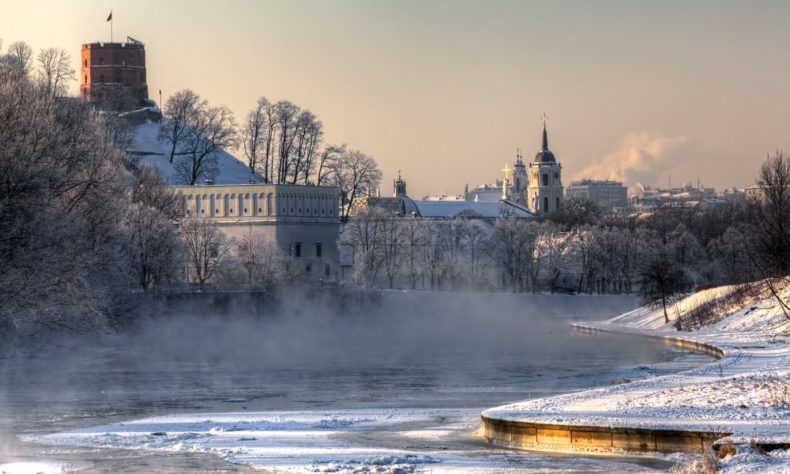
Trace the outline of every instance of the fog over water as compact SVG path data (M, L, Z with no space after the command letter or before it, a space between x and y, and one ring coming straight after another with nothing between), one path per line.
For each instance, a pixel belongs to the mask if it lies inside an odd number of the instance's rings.
M371 300L340 300L335 297L290 295L277 304L260 306L255 314L235 308L222 310L198 303L199 310L171 310L146 318L126 334L66 339L32 350L2 355L0 372L0 461L51 459L53 448L18 441L17 436L54 432L153 415L192 412L341 409L360 408L486 408L513 401L585 388L675 370L707 360L639 339L611 336L592 336L571 332L568 322L605 319L636 307L636 298L625 296L586 296L405 292L384 292ZM58 460L84 461L96 469L143 469L145 465L174 469L237 468L207 456L96 450L70 448L57 451Z

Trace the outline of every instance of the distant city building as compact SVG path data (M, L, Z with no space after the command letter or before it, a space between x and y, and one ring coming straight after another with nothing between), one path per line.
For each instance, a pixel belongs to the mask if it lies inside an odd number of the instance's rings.
M653 188L637 183L633 194L629 196L629 206L637 210L649 209L659 205L683 207L694 207L703 203L706 205L717 205L726 202L726 196L717 194L714 188L698 186L694 187L690 182L681 187L676 187L667 189Z
M80 94L87 101L103 101L119 93L127 93L130 97L139 101L144 101L148 99L148 93L144 44L129 37L126 43L93 43L83 44L81 54Z
M764 200L765 196L765 191L762 187L758 186L752 186L744 189L744 193L746 198L750 201L754 202L758 202Z
M618 210L627 208L628 204L628 193L627 189L621 182L604 180L598 180L582 179L584 180L572 181L566 192L566 197L571 198L586 199L594 202L603 209L612 210Z
M497 202L501 199L502 189L502 181L497 180L495 185L487 184L479 185L470 190L467 188L464 195L466 201L485 202Z
M542 148L537 154L534 161L529 164L529 182L527 190L529 208L533 213L543 215L556 211L561 207L563 196L563 187L561 179L561 165L557 162L553 153L549 150L546 126L546 119L544 115L542 143Z

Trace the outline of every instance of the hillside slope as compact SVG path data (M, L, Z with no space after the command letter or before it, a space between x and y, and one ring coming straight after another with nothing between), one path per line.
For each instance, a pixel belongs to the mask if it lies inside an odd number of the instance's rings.
M175 165L180 157L176 156L171 164L169 159L170 145L167 141L159 140L160 123L148 121L141 124L133 126L131 130L131 139L126 151L129 156L139 165L154 167L158 169L161 176L171 184L186 184L178 175ZM259 174L252 175L247 165L234 156L224 150L219 150L215 153L219 172L212 182L218 185L262 183L263 179Z

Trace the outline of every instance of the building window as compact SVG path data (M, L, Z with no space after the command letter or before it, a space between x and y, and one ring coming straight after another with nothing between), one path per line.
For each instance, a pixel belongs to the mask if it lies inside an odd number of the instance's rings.
M104 58L100 58L99 60L99 64L102 65L104 64Z
M560 206L560 199L558 196L556 199L556 205L555 210L559 210Z
M542 176L543 186L548 186L548 177L549 177L547 173L544 173Z
M325 267L325 276L328 277L329 277L331 272L331 268L329 264L326 264Z
M84 67L87 67L88 63L87 65L87 59L85 59L84 62Z
M320 243L316 243L316 257L319 258L322 256L322 243L318 242Z
M543 211L544 213L548 213L549 209L549 202L547 197L544 197L543 204ZM544 176L546 176L545 174Z
M557 180L559 179L559 174L555 172L554 175L554 179Z
M305 268L306 272L307 273L311 273L312 267L312 265L311 264L307 264Z
M104 76L102 73L100 76L100 81L98 82L103 83L104 83Z
M296 242L294 245L294 256L298 258L299 257L301 257L301 242Z

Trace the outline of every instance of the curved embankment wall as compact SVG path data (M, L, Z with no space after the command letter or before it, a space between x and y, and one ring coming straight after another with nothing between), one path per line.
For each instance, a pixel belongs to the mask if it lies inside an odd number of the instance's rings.
M612 453L633 453L640 454L682 452L698 453L712 447L715 441L730 434L726 433L638 428L588 426L564 424L549 424L524 420L507 420L492 418L482 415L482 434L488 442L500 446L549 451L578 451ZM643 334L634 334L678 347L709 355L719 359L724 357L724 351L712 345L686 340L678 337ZM577 323L570 326L575 330L591 333L622 333L618 331Z

